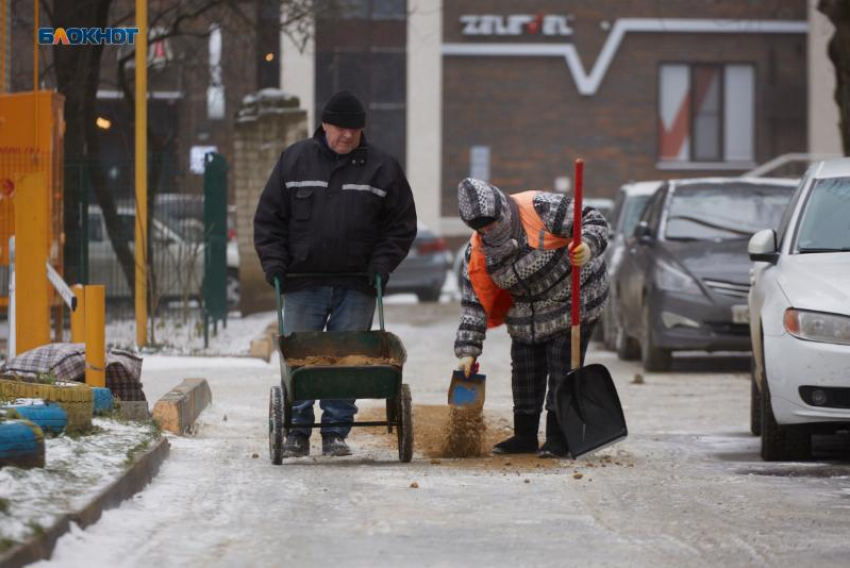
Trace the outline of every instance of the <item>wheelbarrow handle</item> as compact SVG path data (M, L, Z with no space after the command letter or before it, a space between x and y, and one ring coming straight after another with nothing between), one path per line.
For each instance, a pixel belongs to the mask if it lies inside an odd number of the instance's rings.
M275 294L276 307L278 323L278 331L280 336L283 337L284 335L284 328L282 307L281 298L281 289L280 291L281 284L279 279L276 275L274 278Z
M274 278L276 309L277 309L278 329L280 336L284 336L284 327L283 312L281 298L281 282L276 275ZM376 275L377 304L379 315L380 329L383 333L385 329L383 306L382 279L381 275ZM296 273L287 276L296 277L349 276L368 276L368 273L343 273L333 274L311 273Z

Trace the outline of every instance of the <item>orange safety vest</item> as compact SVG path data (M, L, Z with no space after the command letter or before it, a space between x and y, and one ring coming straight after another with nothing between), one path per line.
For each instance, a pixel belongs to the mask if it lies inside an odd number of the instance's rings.
M468 269L468 275L477 296L488 318L487 328L497 327L503 323L507 314L513 303L513 299L508 291L500 288L495 284L486 269L486 262L480 235L476 230L470 239L471 247L471 254ZM569 245L570 239L552 234L546 229L542 220L534 208L533 200L538 191L527 191L517 194L507 196L517 203L521 222L529 244L533 248L541 250L553 250Z

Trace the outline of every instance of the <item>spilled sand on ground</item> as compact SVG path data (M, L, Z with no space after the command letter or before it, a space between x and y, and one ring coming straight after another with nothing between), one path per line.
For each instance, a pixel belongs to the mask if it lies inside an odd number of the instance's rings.
M506 473L510 470L526 470L558 468L570 464L572 460L541 459L536 455L493 456L489 453L495 444L513 434L512 426L508 419L485 412L466 415L455 413L453 421L452 410L448 405L414 405L414 447L416 453L431 458L431 464L469 469L480 469ZM362 432L370 435L368 443L383 448L397 448L397 438L396 433L388 434L385 428L362 428ZM385 409L374 407L361 410L356 420L370 421L386 420ZM476 429L471 433L460 433L456 430L459 425Z
M579 460L563 459L543 459L535 454L509 455L494 455L490 453L495 444L513 435L512 421L506 415L484 411L478 415L483 428L480 432L480 444L476 444L476 436L452 434L452 426L463 422L463 418L452 422L452 407L445 405L414 405L413 412L415 454L430 458L431 465L488 471L505 475L537 470L565 470L572 472L609 468L634 468L636 459L628 452L615 446L584 457ZM396 450L398 446L396 432L389 434L385 427L366 427L357 429L354 433L364 445ZM362 408L355 419L359 421L377 421L386 420L386 410L381 407ZM478 451L465 457L458 457L458 450L469 451L470 445Z

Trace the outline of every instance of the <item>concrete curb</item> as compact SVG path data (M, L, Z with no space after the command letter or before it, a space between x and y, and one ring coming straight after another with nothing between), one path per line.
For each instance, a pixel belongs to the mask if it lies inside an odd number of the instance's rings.
M206 379L200 378L188 378L167 393L155 404L153 411L153 419L161 429L181 436L192 431L195 422L200 414L212 402L212 394Z
M250 344L249 353L249 357L259 358L265 360L268 364L276 347L274 336L278 331L276 321L269 324L265 330L258 336L251 340Z
M70 530L71 523L75 523L82 528L92 525L99 520L104 510L116 507L122 502L142 490L153 478L158 473L160 466L169 454L170 446L166 438L159 438L148 451L140 455L122 475L98 494L85 506L80 510L62 515L40 535L34 535L26 542L16 546L6 553L0 556L0 568L17 568L41 560L50 558L59 538Z

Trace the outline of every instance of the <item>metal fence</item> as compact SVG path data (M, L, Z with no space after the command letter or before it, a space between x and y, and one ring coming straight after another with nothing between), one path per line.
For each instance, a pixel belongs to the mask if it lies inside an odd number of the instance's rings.
M133 264L122 263L116 250L121 242L134 251L136 206L132 160L105 163L65 163L65 197L75 204L66 210L66 274L70 283L101 284L106 285L107 316L109 320L133 319L134 315L133 289L127 276L134 268ZM198 315L202 303L205 245L209 232L204 223L204 200L203 185L200 179L182 180L172 159L155 157L148 159L152 181L149 185L148 278L150 314L154 317ZM97 196L106 193L113 198L117 217L116 230L109 231L108 217ZM238 260L227 258L229 273L231 264L238 266Z

